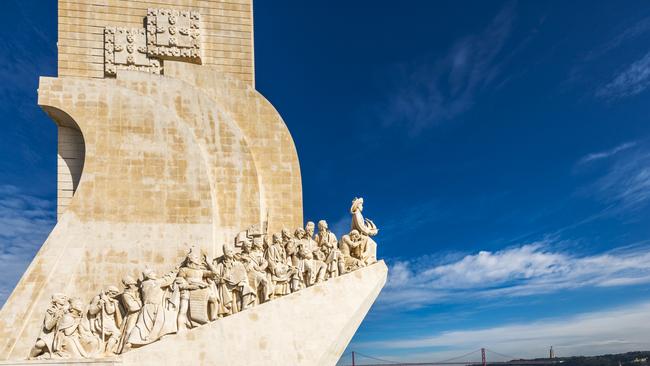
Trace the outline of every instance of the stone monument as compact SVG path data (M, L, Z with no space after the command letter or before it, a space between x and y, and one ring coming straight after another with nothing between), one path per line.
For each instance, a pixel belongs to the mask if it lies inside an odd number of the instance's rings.
M0 312L0 364L247 365L334 365L385 283L387 271L385 264L375 258L377 226L363 215L363 198L351 201L351 232L337 239L324 220L303 225L300 165L292 137L278 112L255 88L252 0L58 0L58 78L41 77L37 102L58 126L58 222Z

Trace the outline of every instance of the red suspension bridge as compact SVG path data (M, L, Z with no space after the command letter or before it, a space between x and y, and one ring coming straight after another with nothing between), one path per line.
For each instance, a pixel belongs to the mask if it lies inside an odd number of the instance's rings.
M385 366L389 365L398 366L418 366L441 365L489 366L494 365L509 365L513 366L534 365L552 365L561 364L560 360L555 359L551 347L550 358L546 359L527 360L499 353L485 348L481 348L456 357L440 361L428 362L403 362L378 358L353 351L343 355L338 364L340 366ZM491 356L489 362L487 356Z

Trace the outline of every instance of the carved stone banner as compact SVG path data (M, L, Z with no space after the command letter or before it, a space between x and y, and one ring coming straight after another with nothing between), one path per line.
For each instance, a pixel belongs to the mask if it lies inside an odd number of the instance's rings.
M200 46L200 17L199 13L192 11L184 11L164 9L148 9L147 22L147 49L150 56L178 60L187 61L195 63L201 63Z
M134 70L145 71L157 74L161 73L161 61L147 56L146 33L144 29L135 28L131 29L108 27L104 29L105 74L111 76L116 75L118 69Z

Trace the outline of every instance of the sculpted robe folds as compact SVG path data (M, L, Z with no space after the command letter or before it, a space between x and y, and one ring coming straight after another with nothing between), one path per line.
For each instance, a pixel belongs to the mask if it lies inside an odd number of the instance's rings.
M122 352L138 319L139 312L141 308L141 304L137 292L133 289L129 289L124 292L121 297L122 305L125 312L125 317L122 325L120 342L118 345L117 352L120 353Z
M268 266L271 277L271 281L274 287L271 292L272 294L281 296L289 294L291 292L290 285L291 276L290 267L291 260L287 258L286 252L281 242L277 242L272 244L267 248L266 257L268 261Z
M229 315L237 312L244 308L253 304L255 300L255 294L248 282L248 274L243 264L230 258L224 258L217 263L215 271L216 283L219 299L219 306L218 313L220 316Z
M84 319L80 315L68 313L62 317L57 326L57 330L54 339L53 348L57 356L63 358L71 358L76 359L89 357L89 353L84 347L84 343L86 344L90 343L87 338L92 338L87 328L85 328L83 323ZM85 343L82 337L86 338Z
M177 330L177 318L179 303L175 303L170 301L170 293L162 288L171 286L175 276L166 276L161 279L149 279L142 282L142 297L143 305L138 316L136 324L129 337L127 342L135 346L142 346L156 341L167 334L175 333Z
M376 261L377 251L377 244L372 238L377 232L377 228L371 220L366 219L365 220L360 209L352 213L352 222L351 226L352 230L357 230L359 233L367 238L366 248L364 248L365 256L369 258L374 258Z

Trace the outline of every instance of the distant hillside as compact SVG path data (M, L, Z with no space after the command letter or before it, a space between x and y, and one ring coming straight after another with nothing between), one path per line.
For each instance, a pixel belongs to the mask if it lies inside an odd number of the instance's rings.
M631 352L619 354L611 354L596 356L562 357L558 357L557 360L562 361L560 365L565 366L618 366L619 364L623 366L639 366L650 365L650 351L640 351L638 352ZM535 359L539 361L543 359Z

